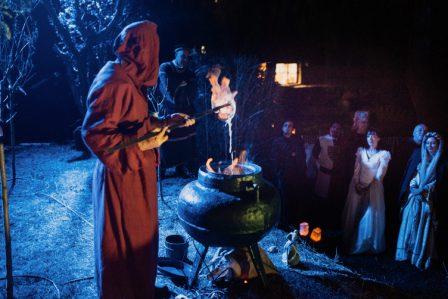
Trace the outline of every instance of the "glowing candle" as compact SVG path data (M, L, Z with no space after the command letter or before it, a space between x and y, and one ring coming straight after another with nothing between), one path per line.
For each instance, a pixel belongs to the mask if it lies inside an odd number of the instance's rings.
M317 227L313 229L310 236L311 240L315 242L319 242L321 239L321 229L318 227Z
M303 222L301 223L300 224L300 228L299 230L300 236L305 237L309 234L309 224L307 222Z

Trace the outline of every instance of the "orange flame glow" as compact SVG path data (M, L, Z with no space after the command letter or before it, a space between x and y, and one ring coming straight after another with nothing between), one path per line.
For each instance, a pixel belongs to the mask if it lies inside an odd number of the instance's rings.
M206 162L206 167L207 171L211 173L215 173L214 169L210 166L212 165L210 165L213 160L212 158L208 158Z
M313 229L311 233L310 238L312 241L317 242L321 241L322 236L321 232L322 232L320 228L318 227L317 227Z
M239 156L232 161L232 163L223 170L222 173L228 175L237 175L242 174L244 170L243 165L243 164L247 162L247 152L246 150L242 150ZM213 160L212 158L208 158L206 162L206 168L207 172L212 173L221 173L220 169L218 169L218 172L214 170L211 164Z

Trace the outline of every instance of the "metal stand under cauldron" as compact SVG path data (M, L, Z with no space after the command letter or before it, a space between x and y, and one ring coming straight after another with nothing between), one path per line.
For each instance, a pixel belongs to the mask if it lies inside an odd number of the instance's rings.
M269 183L262 178L262 168L252 162L239 165L242 174L232 175L208 172L203 165L199 170L198 179L184 186L179 196L178 210L178 216L183 227L201 246L197 253L189 279L190 287L195 283L209 247L247 247L257 272L264 285L267 286L266 276L259 249L258 243L278 221L280 210L280 201L276 189ZM229 164L215 164L215 168L228 166Z

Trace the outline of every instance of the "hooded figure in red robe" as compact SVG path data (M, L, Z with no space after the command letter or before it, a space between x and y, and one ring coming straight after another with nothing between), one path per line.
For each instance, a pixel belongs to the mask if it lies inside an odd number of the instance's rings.
M92 195L94 206L94 241L96 276L99 295L104 298L154 298L154 292L158 247L158 214L156 177L157 155L155 149L150 148L143 150L138 144L110 153L105 150L129 138L140 137L161 125L149 118L147 101L143 91L146 87L156 85L158 70L159 41L156 24L146 21L131 24L124 28L115 41L114 48L117 59L106 63L96 76L89 91L87 101L88 107L82 127L82 133L86 144L99 159L94 170Z

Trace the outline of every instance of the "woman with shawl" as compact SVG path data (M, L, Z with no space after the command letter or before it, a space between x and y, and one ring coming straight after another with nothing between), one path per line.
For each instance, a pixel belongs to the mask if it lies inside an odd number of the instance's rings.
M431 265L432 261L435 257L435 224L434 195L437 182L437 170L439 161L442 154L443 142L441 136L434 132L429 132L424 136L421 151L421 162L417 169L417 173L410 183L410 190L407 202L405 204L402 211L402 219L397 243L396 260L401 261L408 260L419 269L428 269Z

